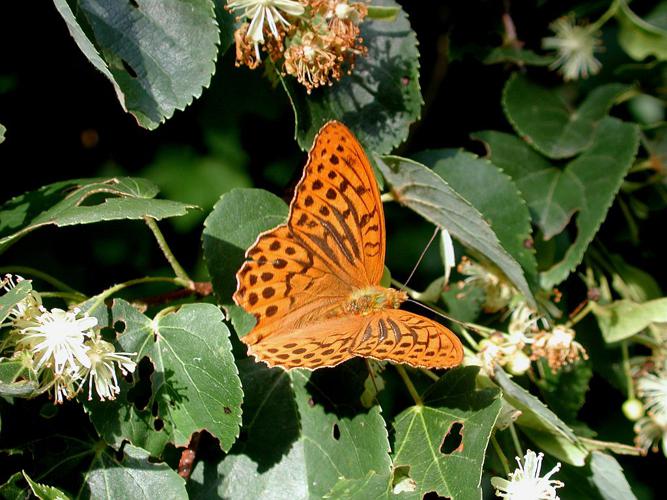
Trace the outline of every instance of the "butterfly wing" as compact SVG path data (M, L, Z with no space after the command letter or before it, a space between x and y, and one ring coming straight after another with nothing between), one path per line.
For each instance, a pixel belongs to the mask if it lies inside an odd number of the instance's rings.
M331 316L331 311L340 306L353 289L378 284L383 274L385 249L384 218L378 187L371 167L363 150L349 130L339 122L329 122L320 131L309 154L309 158L291 204L287 223L260 235L246 253L247 260L237 274L237 289L233 297L236 303L257 318L256 328L242 341L252 345L271 335L278 335Z
M334 366L355 356L359 356L428 368L447 368L459 365L463 358L463 348L458 338L446 327L425 317L397 309L389 309L366 316L348 316L312 323L268 338L249 347L249 353L270 366L278 365L288 369L299 367L311 369Z

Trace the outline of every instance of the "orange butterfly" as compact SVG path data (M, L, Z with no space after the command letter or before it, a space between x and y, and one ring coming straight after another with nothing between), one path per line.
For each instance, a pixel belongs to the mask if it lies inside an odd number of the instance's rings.
M237 289L233 297L237 304L256 317L257 323L253 330L241 340L249 346L248 353L271 366L317 368L334 366L355 356L360 356L408 364L415 367L444 368L459 365L463 356L462 344L452 332L437 322L397 308L408 298L405 292L379 286L384 270L385 244L385 225L382 203L372 168L361 146L351 132L339 122L329 121L320 131L309 154L309 158L291 204L287 223L261 234L246 253L247 260L237 274Z

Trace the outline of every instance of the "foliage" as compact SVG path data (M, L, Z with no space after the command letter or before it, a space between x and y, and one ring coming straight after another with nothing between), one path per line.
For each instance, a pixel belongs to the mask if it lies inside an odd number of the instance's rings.
M51 57L36 58L20 44L0 69L0 160L6 171L0 215L0 433L3 464L0 493L7 498L152 498L157 490L164 498L419 498L435 495L456 499L485 499L519 481L514 459L525 473L542 476L540 498L650 498L658 483L645 472L667 455L667 276L660 239L667 202L667 124L665 117L667 2L514 2L461 2L434 4L377 0L362 4L343 0L220 1L206 0L54 0L52 5L6 5L7 19L34 19L35 30L49 35ZM381 188L387 231L386 280L431 310L406 307L446 324L460 336L466 352L463 365L443 372L355 358L332 369L271 369L248 356L242 340L256 320L233 302L238 272L258 235L287 221L292 190L317 131L331 119L347 124L366 150ZM440 249L424 250L432 230L440 231Z

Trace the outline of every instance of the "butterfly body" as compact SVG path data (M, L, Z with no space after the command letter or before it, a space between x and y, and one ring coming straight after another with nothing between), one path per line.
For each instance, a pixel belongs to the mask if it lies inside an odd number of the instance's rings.
M374 173L362 148L349 130L339 122L327 122L317 135L302 177L295 190L287 222L260 235L246 253L246 261L237 274L237 289L233 297L236 303L255 316L257 323L253 330L241 340L248 345L248 353L271 366L315 368L334 366L354 356L360 356L431 368L456 366L463 357L462 347L457 337L441 324L424 317L398 309L407 298L405 292L379 286L384 271L385 239L384 213Z

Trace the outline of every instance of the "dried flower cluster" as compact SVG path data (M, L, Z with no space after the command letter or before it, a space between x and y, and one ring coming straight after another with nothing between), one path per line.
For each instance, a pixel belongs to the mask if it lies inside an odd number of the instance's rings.
M28 379L36 383L35 393L51 391L56 404L75 397L87 383L88 387L88 399L92 399L93 388L101 400L114 399L120 391L116 371L116 367L124 374L134 371L136 364L131 358L135 353L118 353L112 344L102 339L98 331L94 330L97 325L97 319L86 315L76 308L68 311L56 308L49 310L43 307L40 295L32 289L27 296L14 305L7 316L8 320L0 326L10 328L3 346L3 351L13 350L12 357L21 362ZM23 278L7 275L2 282L2 287L7 293L14 288Z
M331 85L342 77L344 73L352 73L357 56L366 54L367 50L360 35L359 25L368 14L365 3L341 0L232 0L227 3L227 9L238 14L238 20L243 22L235 32L236 56L236 66L244 65L252 69L260 66L263 51L282 73L295 77L306 89L308 93L320 86Z
M504 279L491 270L463 256L457 270L468 277L458 284L459 288L476 287L484 292L483 310L488 313L496 313L508 308L511 314L507 332L495 332L479 344L478 361L487 373L492 374L496 365L503 366L511 373L517 375L525 373L530 367L532 361L545 359L552 371L556 372L566 365L573 363L579 359L588 359L588 355L582 345L575 341L575 330L564 325L550 326L548 321L530 308L521 298L518 292Z

